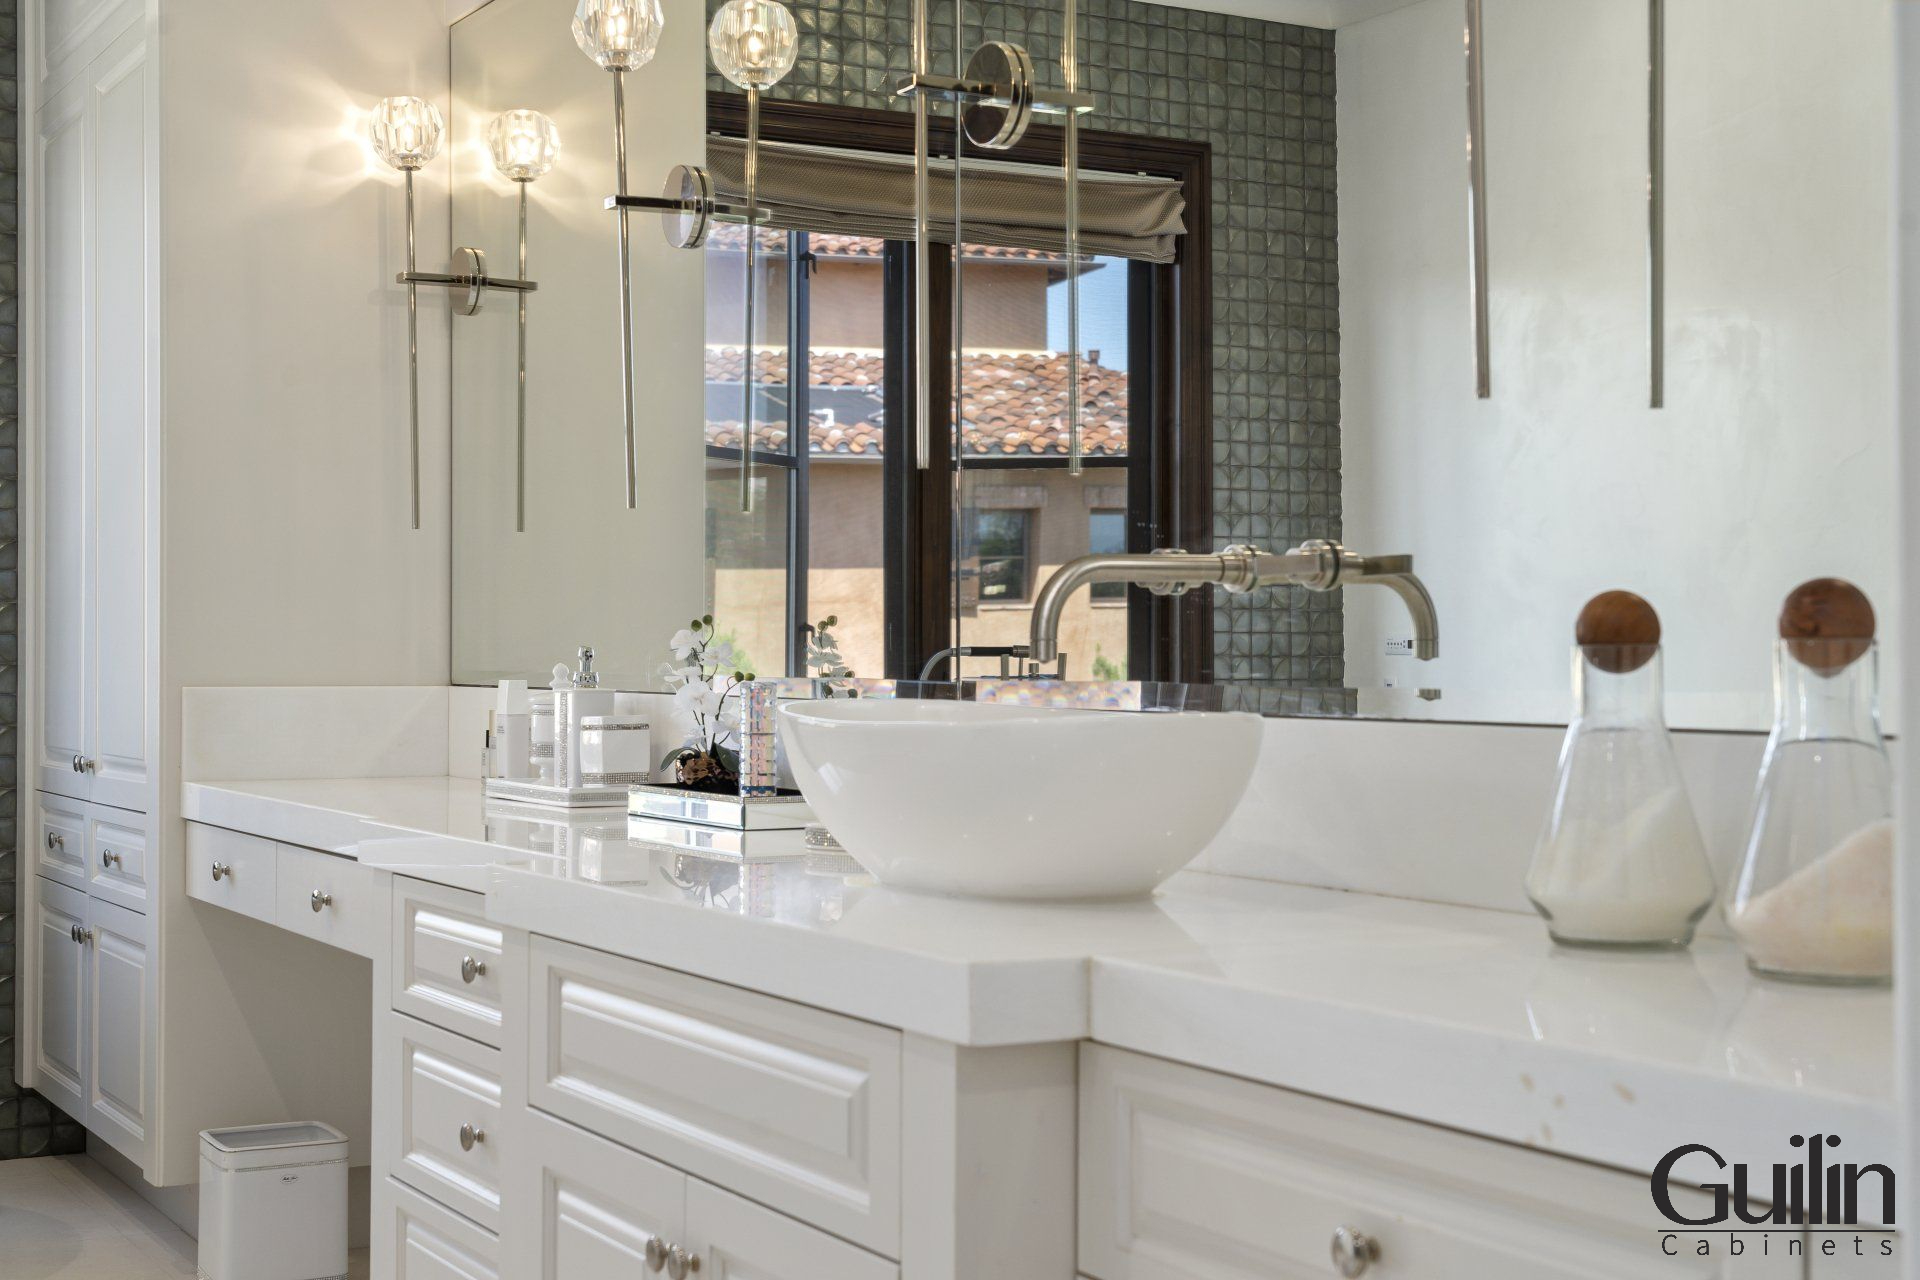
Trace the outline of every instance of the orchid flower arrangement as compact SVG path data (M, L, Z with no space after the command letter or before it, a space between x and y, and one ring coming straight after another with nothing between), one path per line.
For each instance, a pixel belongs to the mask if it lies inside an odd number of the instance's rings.
M755 676L739 667L732 644L718 640L712 615L706 615L673 634L668 644L675 661L661 665L659 673L674 695L674 717L689 732L684 745L667 758L677 768L683 784L706 790L728 790L738 785L738 751L727 743L740 728L739 690Z
M811 627L806 650L806 664L808 671L818 678L828 680L853 678L853 674L840 651L837 638L831 632L838 624L838 616L830 616Z

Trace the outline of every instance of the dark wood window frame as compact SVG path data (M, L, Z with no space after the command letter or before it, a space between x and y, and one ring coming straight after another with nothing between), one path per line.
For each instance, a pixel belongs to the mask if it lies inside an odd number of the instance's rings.
M1145 368L1129 377L1130 451L1147 453L1147 466L1128 466L1129 551L1175 546L1200 553L1212 550L1212 413L1211 146L1203 142L1082 129L1081 160L1086 169L1147 174L1179 181L1186 203L1186 229L1172 264L1130 264L1134 352L1150 352ZM892 389L912 385L912 306L894 306L886 359L910 371L906 379L890 379L885 458L888 549L903 555L903 572L887 574L886 645L888 675L911 678L927 656L947 645L954 600L952 502L954 475L948 451L940 450L929 469L916 469L903 445L911 434L912 399ZM1134 589L1130 646L1134 679L1210 683L1214 668L1211 600L1206 592L1167 598ZM913 154L912 116L904 112L768 100L762 104L761 137L767 141L851 148L891 154ZM1042 165L1058 165L1064 142L1059 127L1036 124L1018 146L993 158ZM934 350L950 350L951 257L933 258ZM708 99L708 130L721 136L745 137L746 105L742 95L712 91ZM935 440L951 433L950 364L931 370ZM912 292L911 255L890 251L885 262L886 289L907 298ZM935 125L935 154L951 156L951 133Z

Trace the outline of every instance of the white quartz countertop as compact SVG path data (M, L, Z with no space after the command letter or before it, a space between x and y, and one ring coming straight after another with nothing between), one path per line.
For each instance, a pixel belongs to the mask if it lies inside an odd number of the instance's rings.
M1556 949L1533 917L1192 873L1178 875L1151 901L1117 904L1001 904L894 893L861 876L818 875L799 859L743 862L679 854L629 840L617 810L537 820L523 807L489 807L474 780L397 779L187 783L184 816L488 893L488 915L503 923L956 1043L998 1045L1087 1038L1381 1110L1643 1171L1681 1143L1703 1142L1726 1154L1775 1152L1790 1133L1846 1133L1859 1160L1895 1132L1893 1002L1886 992L1803 988L1753 980L1732 943L1704 938L1685 954L1617 955Z

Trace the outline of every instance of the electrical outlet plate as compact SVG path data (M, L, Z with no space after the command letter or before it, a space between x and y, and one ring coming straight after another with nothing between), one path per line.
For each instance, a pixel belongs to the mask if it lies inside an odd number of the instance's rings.
M1396 639L1388 639L1385 643L1385 655L1389 657L1411 657L1414 652L1414 642L1410 639Z

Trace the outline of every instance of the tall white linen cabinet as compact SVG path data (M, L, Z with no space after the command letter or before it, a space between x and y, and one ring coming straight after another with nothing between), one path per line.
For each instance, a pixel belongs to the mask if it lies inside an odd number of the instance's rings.
M423 315L424 530L408 528L404 296L392 286L402 228L399 188L368 165L356 123L378 97L407 92L447 102L447 42L442 0L259 5L255 0L22 0L20 47L22 486L21 887L17 1073L157 1186L196 1181L198 1130L303 1112L359 1118L353 1158L366 1162L367 962L187 900L179 796L180 689L192 685L445 683L446 673L446 342L441 312ZM446 189L429 174L423 184L423 259L444 255Z

